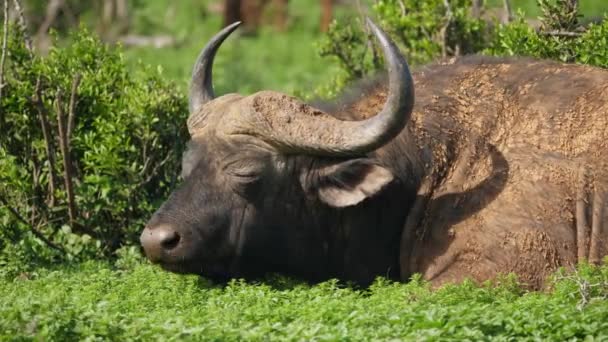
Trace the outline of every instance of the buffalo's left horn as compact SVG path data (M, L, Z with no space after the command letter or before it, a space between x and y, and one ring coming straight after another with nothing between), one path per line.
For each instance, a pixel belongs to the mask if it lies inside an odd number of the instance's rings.
M223 42L242 22L236 22L223 29L213 37L201 51L194 65L192 73L189 96L189 109L190 115L194 114L199 111L203 105L214 98L214 94L212 80L212 71L214 58L218 49Z

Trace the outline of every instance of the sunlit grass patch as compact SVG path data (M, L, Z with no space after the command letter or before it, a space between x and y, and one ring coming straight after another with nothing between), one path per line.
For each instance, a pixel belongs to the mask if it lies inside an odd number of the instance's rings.
M506 277L493 285L479 285L469 282L433 290L418 277L406 284L396 283L380 278L369 289L356 289L332 281L311 285L280 277L273 277L263 282L233 281L224 286L213 284L203 278L170 274L146 264L137 265L130 269L119 269L107 263L93 262L49 270L7 281L0 285L0 335L4 339L81 340L85 339L140 340L190 339L195 340L281 339L290 340L386 340L394 338L408 340L438 340L449 339L492 340L523 339L561 340L595 338L599 340L608 338L608 267L581 266L576 274L560 275L551 292L525 292L512 278ZM590 286L583 306L580 285L583 281Z

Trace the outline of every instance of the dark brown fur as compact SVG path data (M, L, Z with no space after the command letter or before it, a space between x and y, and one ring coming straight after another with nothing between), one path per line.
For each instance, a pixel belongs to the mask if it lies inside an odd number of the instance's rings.
M589 245L595 246L591 261L597 262L600 256L608 254L608 227L605 202L608 179L608 103L608 71L589 67L526 59L501 59L475 56L422 68L415 73L416 89L415 112L406 132L390 144L376 152L376 158L394 167L397 174L404 174L403 155L413 151L403 146L418 146L406 159L411 160L424 175L421 184L427 184L419 192L419 208L410 213L402 241L401 260L402 276L418 271L436 284L470 277L482 281L493 277L498 273L514 272L534 289L540 287L547 276L559 266L572 265L583 258L589 258ZM353 119L365 118L377 112L384 101L383 81L379 79L358 89L358 96L348 95L346 101L333 109L337 116ZM583 216L576 214L576 199L583 197ZM597 234L590 239L590 228L597 226ZM581 171L588 173L580 187ZM577 240L577 229L582 231L583 241ZM593 207L597 214L592 218Z

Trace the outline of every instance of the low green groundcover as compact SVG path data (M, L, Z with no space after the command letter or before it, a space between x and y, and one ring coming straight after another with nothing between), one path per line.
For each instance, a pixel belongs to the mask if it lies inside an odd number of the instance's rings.
M457 286L452 285L433 291L419 278L406 285L379 279L369 289L356 289L331 281L313 286L279 277L274 277L263 282L250 283L234 281L225 286L215 285L200 277L169 274L142 262L120 267L102 262L94 262L53 269L46 269L0 282L0 340L195 340L386 340L390 339L405 340L570 340L603 341L608 339L608 263L601 267L581 265L575 273L559 273L549 290L542 292L526 292L509 276L492 285L477 286L469 281Z

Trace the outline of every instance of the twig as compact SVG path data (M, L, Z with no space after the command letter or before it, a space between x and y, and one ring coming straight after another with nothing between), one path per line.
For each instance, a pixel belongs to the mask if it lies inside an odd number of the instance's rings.
M357 7L357 11L359 15L363 30L366 38L366 42L365 49L361 56L361 60L359 64L363 66L363 61L367 54L368 48L371 52L372 56L372 64L374 69L378 69L380 63L380 59L372 38L372 34L369 27L365 23L366 14L360 0L357 0L356 3ZM357 76L359 77L363 76L364 69L361 70L361 75ZM347 57L344 58L340 58L343 60Z
M63 162L65 190L66 190L68 198L68 213L71 227L74 229L77 215L76 214L76 210L75 199L73 189L71 166L71 159L66 128L67 128L65 114L63 109L62 92L59 88L56 95L56 110L59 135L59 142L60 148L63 158Z
M60 252L65 254L69 254L62 248L55 244L44 236L43 234L36 229L21 216L16 209L10 206L6 198L0 195L0 201L11 213L16 219L24 224L29 227L33 234L41 240L47 245L52 248Z
M33 50L31 38L29 35L28 28L25 18L23 10L23 6L21 5L20 0L14 0L14 5L19 17L19 23L22 29L22 32L24 36L25 45L30 54L30 57L34 56L33 55Z
M34 225L36 218L37 213L42 191L40 189L40 180L41 168L39 164L38 156L36 152L36 149L32 149L31 155L32 167L32 187L34 195L31 199L28 199L28 201L32 200L31 215L31 224Z
M35 93L33 101L37 109L42 129L43 137L45 141L46 152L49 162L49 184L50 200L49 207L53 207L55 203L55 186L57 178L55 172L55 155L50 134L50 127L48 121L47 110L43 103L41 91L41 79L38 77L35 88Z
M452 22L453 18L453 14L448 0L444 0L444 5L446 9L446 19L447 19L445 24L442 28L441 30L442 42L442 57L446 57L448 52L447 53L448 45L448 30Z
M153 168L146 178L137 185L141 186L145 185L151 181L161 167L163 166L169 161L173 154L172 152L169 152L165 158L159 163L153 167Z
M398 3L401 11L401 15L404 17L405 17L407 12L406 9L406 8L402 0L399 0Z
M5 86L4 79L4 70L7 50L8 34L9 11L9 7L8 0L4 0L4 20L3 31L2 52L0 62L0 102L2 98L2 93Z
M472 16L477 19L481 18L481 14L483 6L483 0L473 0L472 3Z
M538 32L542 35L551 36L573 37L579 37L583 35L583 33L578 32L562 31L558 30L554 30L552 31L544 31Z
M70 149L70 145L73 128L74 124L75 106L76 101L77 97L77 91L81 81L82 77L80 73L77 73L73 79L70 98L68 118L66 134L67 134L68 149Z
M50 0L46 8L45 17L36 34L37 40L41 40L42 37L46 36L48 31L55 21L58 16L60 10L63 5L64 0Z
M508 23L512 21L513 17L512 12L512 8L510 2L510 0L503 0L504 2L505 17L503 21L505 22L503 23Z

